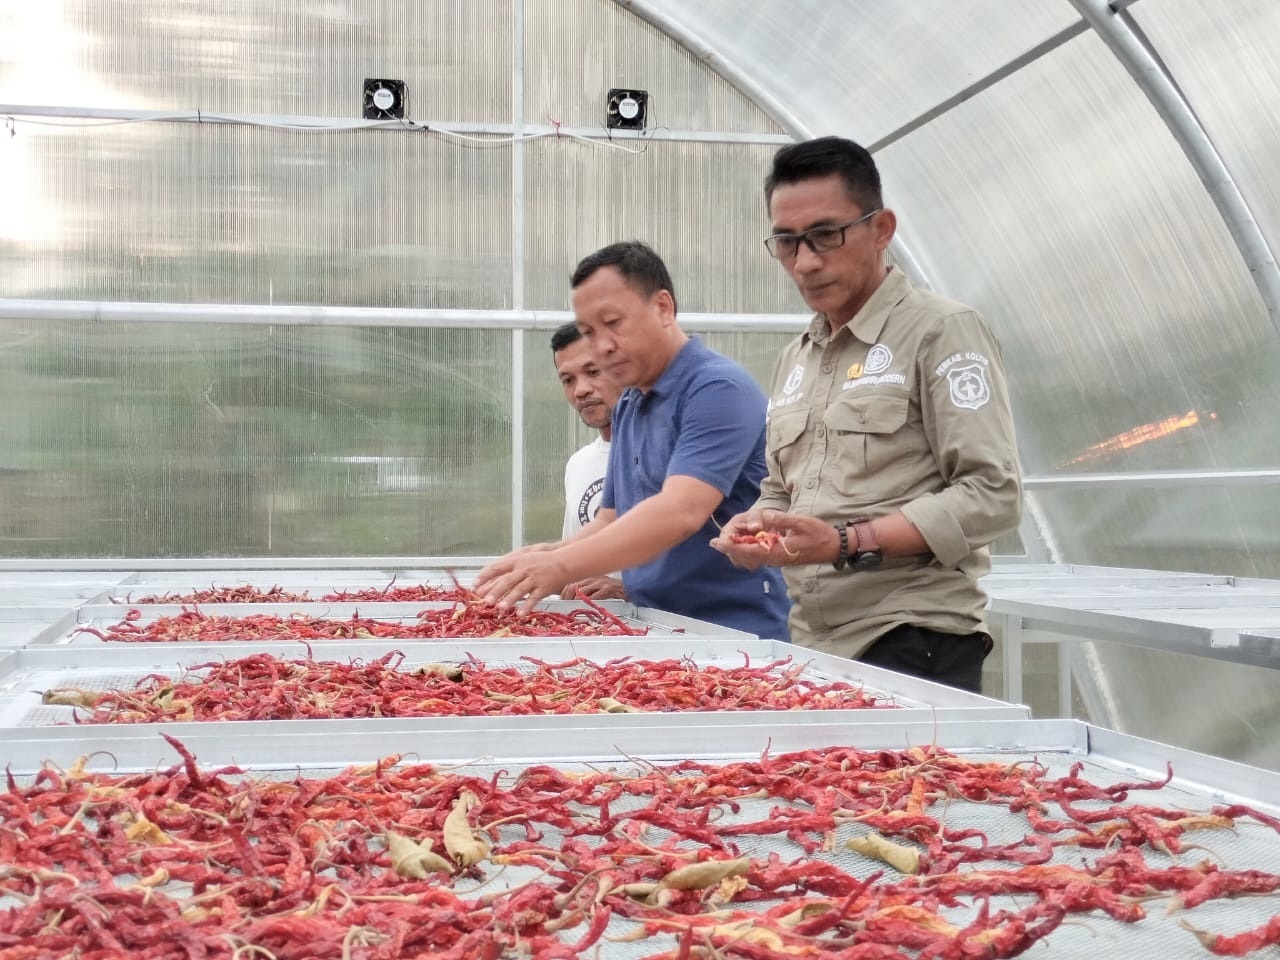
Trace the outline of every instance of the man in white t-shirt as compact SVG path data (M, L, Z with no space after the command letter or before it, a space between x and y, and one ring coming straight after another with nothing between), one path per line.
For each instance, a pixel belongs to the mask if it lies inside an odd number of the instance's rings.
M595 439L574 453L566 463L565 474L566 506L561 541L573 539L580 530L594 519L600 505L610 448L612 411L621 393L621 389L598 368L574 321L557 328L551 340L553 357L564 395L586 425L600 431ZM577 590L594 599L627 599L620 577L613 575L590 578L565 587L564 595L572 596Z

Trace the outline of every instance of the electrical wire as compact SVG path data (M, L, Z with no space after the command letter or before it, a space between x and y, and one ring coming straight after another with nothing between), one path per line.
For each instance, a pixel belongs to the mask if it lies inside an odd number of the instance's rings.
M519 133L508 137L465 134L442 126L416 123L407 117L377 122L355 121L348 123L307 123L259 120L199 112L164 114L133 118L103 119L86 118L72 121L5 116L6 127L14 137L18 123L73 129L164 122L191 122L321 133L342 133L387 126L393 126L413 132L433 133L449 138L485 146L501 146L551 137L578 140L594 146L605 147L636 155L646 152L648 143L634 149L614 141L606 129L606 138L598 139L562 130L559 124L553 121L554 130L531 133ZM646 142L649 137L639 137Z

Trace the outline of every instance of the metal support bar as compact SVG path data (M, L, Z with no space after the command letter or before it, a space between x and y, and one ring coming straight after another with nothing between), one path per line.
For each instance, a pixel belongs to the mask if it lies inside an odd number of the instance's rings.
M512 403L511 533L512 550L524 544L525 400L525 339L523 330L512 331L511 370ZM517 310L523 310L525 303L525 153L523 141L517 140L512 145L511 167L512 267L512 306ZM514 0L511 44L512 66L512 124L515 129L522 129L524 122L524 0Z
M511 515L512 549L518 548L523 544L524 526L524 452L525 428L524 421L525 393L524 331L517 330L512 333L511 361L512 365L511 386L512 422Z
M1021 618L1007 615L1004 619L1003 680L1004 684L1003 697L1007 702L1019 704L1023 702L1023 628Z
M361 130L441 135L500 141L504 138L517 141L552 137L606 142L626 140L780 145L792 142L793 138L782 134L742 132L670 130L664 127L659 131L572 127L518 122L506 124L444 121L369 120L334 117L188 111L159 111L55 105L0 104L0 117L59 118L86 122L79 124L57 124L62 128L69 126L93 127L145 122L235 125L320 133L348 132Z
M1075 37L1086 31L1087 27L1082 23L1071 25L971 84L883 136L867 148L873 153L882 150L943 115L1031 63L1043 57Z
M1032 477L1024 479L1024 486L1038 490L1057 489L1136 486L1149 487L1197 487L1211 485L1250 485L1280 483L1280 469L1259 469L1255 470L1213 471L1180 471L1104 474L1088 474L1054 477Z
M1230 172L1196 116L1160 63L1122 16L1105 0L1069 0L1111 50L1153 105L1183 150L1215 204L1249 270L1273 325L1280 333L1280 267L1264 235Z
M574 318L570 311L512 310L480 310L229 304L195 304L26 299L0 299L0 319L118 323L135 322L222 323L294 326L392 327L494 330L551 330ZM726 314L681 312L680 320L682 328L696 331L796 333L806 328L812 316L808 314Z
M1057 650L1058 655L1059 717L1069 718L1072 716L1073 698L1073 687L1072 656L1075 643L1069 638L1063 637L1058 639Z

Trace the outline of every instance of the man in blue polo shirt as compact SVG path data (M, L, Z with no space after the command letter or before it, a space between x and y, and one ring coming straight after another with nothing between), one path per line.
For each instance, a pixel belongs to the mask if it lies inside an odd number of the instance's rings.
M581 579L620 569L629 598L635 603L780 640L789 639L786 622L790 604L778 569L740 570L709 545L723 523L755 502L766 467L764 456L766 398L747 370L684 333L678 325L672 280L662 259L643 242L612 244L583 259L572 275L574 317L599 367L625 390L614 412L612 444L601 508L593 521L568 540L516 550L487 566L477 576L475 589L490 602L528 612L537 601Z

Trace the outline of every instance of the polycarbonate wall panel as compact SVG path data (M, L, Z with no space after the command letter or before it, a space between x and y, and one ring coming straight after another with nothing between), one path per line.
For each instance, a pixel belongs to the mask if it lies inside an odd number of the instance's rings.
M1251 278L1216 209L1161 119L1101 42L1086 33L883 152L880 158L891 202L926 271L939 289L980 308L990 319L1005 346L1024 466L1030 475L1274 467L1280 429L1273 415L1278 342ZM1077 517L1049 514L1062 525L1075 527Z
M602 246L620 240L644 239L664 258L672 275L681 312L803 313L806 309L782 267L769 257L762 243L768 227L761 185L776 146L652 141L635 155L574 141L543 139L526 146L527 207L526 306L535 309L568 309L570 275L578 260Z
M644 235L670 259L684 311L789 312L803 309L783 272L763 253L762 177L775 144L741 143L743 137L779 138L777 126L745 96L660 32L607 0L572 3L335 3L312 7L244 1L212 11L153 3L33 8L3 14L12 59L0 75L0 103L266 115L263 126L21 119L0 145L0 169L13 187L0 228L0 279L5 295L41 299L493 309L567 306L569 273L581 255L616 239ZM48 323L5 320L0 419L7 442L0 454L4 549L15 556L490 554L508 548L511 536L511 333L211 325ZM373 75L407 81L411 119L511 123L514 117L515 25L523 22L524 120L602 128L606 88L628 82L651 92L650 139L597 145L565 136L511 145L502 135L479 144L440 131L287 129L299 117L356 118L360 80ZM526 333L522 497L527 541L558 534L563 460L589 436L558 391L543 330ZM765 383L778 335L721 335ZM724 143L663 140L674 129L725 133Z
M1280 243L1280 174L1275 163L1280 136L1280 117L1276 108L1280 100L1280 5L1271 0L1234 0L1229 4L1208 4L1192 0L1147 0L1132 7L1132 15L1150 39L1212 139L1274 250Z
M559 123L567 127L605 127L608 90L638 88L648 93L647 130L654 140L673 130L779 133L779 129L747 96L715 76L689 51L610 0L566 0L554 3L525 1L524 5L525 47L524 111L526 123Z
M26 124L3 150L20 151L29 165L11 202L15 217L0 225L0 267L8 295L60 299L502 308L510 306L511 233L509 148L483 148L426 134L373 131L305 133L237 126L137 124L51 132Z
M1280 671L1105 643L1081 644L1096 657L1090 674L1077 678L1078 685L1096 685L1097 695L1089 698L1102 709L1080 708L1074 716L1129 734L1272 770L1280 770L1280 741L1272 733L1280 728Z
M734 359L749 370L767 395L771 382L774 365L784 346L795 337L791 334L777 334L742 332L702 332L696 334L707 346Z
M487 331L265 326L59 323L40 321L4 323L0 365L0 554L43 557L483 555L510 541L510 333Z
M815 135L838 133L871 144L897 131L984 76L997 70L1080 19L1066 0L1009 3L1004 0L915 0L893 3L882 0L796 0L750 3L739 0L645 0L642 5L716 52L716 61L725 63L782 103L796 121Z
M13 61L0 84L0 102L160 110L361 118L363 79L388 78L406 81L412 120L511 121L511 0L332 0L322 3L299 3L288 0L220 0L215 4L145 0L64 0L60 3L26 4L0 15Z
M1066 519L1051 530L1056 556L1074 563L1280 578L1280 498L1276 485L1234 486L1207 483L1202 486L1184 487L1130 485L1100 489L1065 489L1035 490L1032 494L1047 516Z
M596 431L585 426L563 395L555 368L550 345L552 331L534 330L524 332L524 429L523 438L524 474L524 542L533 543L557 540L561 537L564 506L564 470L566 461L572 453L598 436ZM490 552L499 552L508 546L508 537Z

